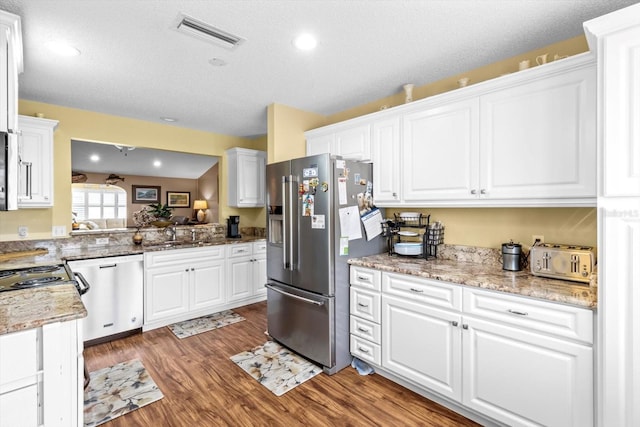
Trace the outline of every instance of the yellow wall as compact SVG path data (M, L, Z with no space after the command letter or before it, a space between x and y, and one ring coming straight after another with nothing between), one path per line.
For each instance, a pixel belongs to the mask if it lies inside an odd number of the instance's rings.
M224 150L233 147L241 147L253 149L266 150L266 138L248 139L183 128L176 126L160 124L99 113L30 101L19 100L19 114L32 116L36 113L43 113L46 118L58 120L59 124L54 134L54 207L49 209L34 209L5 212L0 212L0 240L18 240L17 227L22 224L29 227L29 239L51 238L51 226L64 225L70 232L71 218L71 139L105 142L202 154L220 156L220 221L230 215L241 215L242 226L265 226L264 209L236 209L227 207L227 164Z
M279 104L271 104L268 108L268 163L272 163L305 156L306 152L306 148L304 131L326 125L327 121L326 117L318 114L307 112L283 105Z
M501 244L512 239L528 247L532 242L532 235L543 235L546 242L567 243L596 246L596 208L435 208L431 209L409 209L431 215L432 221L439 220L445 225L445 243L453 244L499 248ZM278 156L276 161L299 157L305 149L304 131L379 111L382 106L392 107L404 103L403 82L399 82L397 94L337 113L325 118L279 105L269 123L269 151L271 156L271 143L275 144ZM548 46L434 82L413 89L414 100L457 89L457 79L468 76L471 84L494 78L503 74L517 71L519 62L528 58L533 65L537 56L548 52L551 60L556 54L569 56L589 51L584 35ZM398 207L387 210L387 217L392 217L393 213L407 210L407 208ZM287 135L287 137L272 139L272 129L277 131L276 135Z

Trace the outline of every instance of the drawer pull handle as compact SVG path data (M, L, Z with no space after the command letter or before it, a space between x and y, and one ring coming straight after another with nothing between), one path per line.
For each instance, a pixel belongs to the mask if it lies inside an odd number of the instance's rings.
M358 327L358 331L365 333L369 333L369 330L361 327Z
M358 303L358 306L367 308L370 306L360 303Z
M409 289L413 292L420 293L424 293L424 290L423 290L412 288Z
M365 282L369 282L369 278L360 276L358 276L358 280L365 281Z
M510 309L506 310L510 313L517 315L523 316L527 316L528 314L527 312L523 312Z
M358 350L364 353L369 353L369 350L367 349L361 348L363 347L358 347Z

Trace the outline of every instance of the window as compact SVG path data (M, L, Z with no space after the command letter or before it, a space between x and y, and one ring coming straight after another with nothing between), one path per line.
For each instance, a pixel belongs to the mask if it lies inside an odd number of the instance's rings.
M75 214L78 221L94 218L99 218L103 219L110 218L127 218L127 194L125 190L117 186L101 184L72 184L72 210Z

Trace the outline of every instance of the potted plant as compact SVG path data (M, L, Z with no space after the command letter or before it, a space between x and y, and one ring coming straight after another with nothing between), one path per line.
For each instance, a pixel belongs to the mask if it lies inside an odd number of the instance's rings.
M171 224L170 219L172 215L172 209L166 204L157 203L148 205L147 210L150 214L156 218L156 219L152 224L158 227L165 227Z

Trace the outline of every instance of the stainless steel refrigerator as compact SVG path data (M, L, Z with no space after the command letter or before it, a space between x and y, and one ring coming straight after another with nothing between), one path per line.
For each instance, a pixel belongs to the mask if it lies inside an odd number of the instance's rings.
M347 259L385 252L386 242L381 235L371 238L377 228L374 224L368 236L360 220L360 215L372 212L372 164L350 161L324 154L267 165L267 298L268 334L286 347L322 366L326 373L333 374L351 363L349 348L349 271Z

